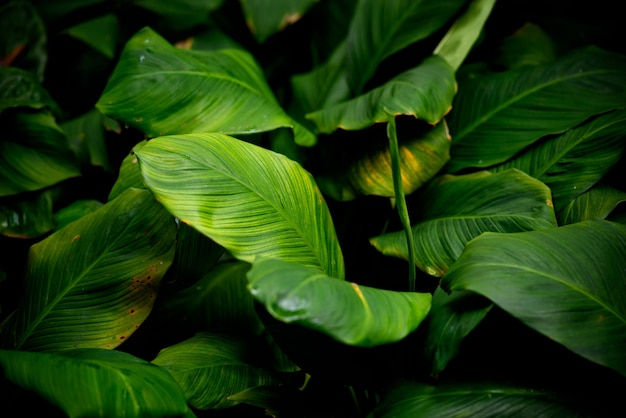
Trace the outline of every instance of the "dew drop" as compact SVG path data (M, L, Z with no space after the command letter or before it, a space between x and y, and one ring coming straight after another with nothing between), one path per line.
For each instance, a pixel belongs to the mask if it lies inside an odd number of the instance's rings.
M145 57L146 56L143 55L139 56L139 62L142 63L144 62L145 58Z

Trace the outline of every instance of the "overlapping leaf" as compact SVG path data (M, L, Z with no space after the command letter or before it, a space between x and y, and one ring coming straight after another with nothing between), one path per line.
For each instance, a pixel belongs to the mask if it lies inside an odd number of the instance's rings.
M211 238L241 260L251 262L258 256L277 258L303 264L323 271L330 276L344 278L343 259L330 214L321 194L311 175L298 164L279 154L222 134L190 134L155 138L136 152L146 185L173 215Z
M448 120L453 140L449 170L455 172L467 167L486 167L501 163L545 135L562 133L585 121L588 117L612 110L626 107L626 86L623 81L626 74L626 57L590 47L570 54L550 64L497 73L469 80L462 84L454 103L455 110Z
M560 225L565 225L593 219L606 219L617 206L626 204L626 192L614 188L604 184L600 183L585 192L573 200L557 213Z
M55 221L53 213L53 194L51 189L44 190L7 197L0 199L0 234L9 237L29 238L41 236L55 228Z
M228 335L203 332L173 346L163 349L152 362L168 371L183 390L188 403L193 407L200 410L213 409L220 409L234 406L238 402L230 401L227 397L252 387L278 384L287 382L288 377L256 365L262 358L257 341L238 339Z
M259 42L263 42L272 35L282 30L289 25L293 24L299 20L306 12L311 7L318 1L316 0L273 0L269 2L266 0L240 0L247 24L250 30Z
M387 114L398 115L409 115L425 121L431 124L436 124L450 111L452 101L456 92L456 85L454 71L444 59L436 56L432 56L423 61L420 65L397 76L383 85L353 99L330 106L306 115L306 117L314 122L321 133L331 133L338 128L349 130L356 130L365 128L377 122L383 122L387 120Z
M75 349L53 354L5 350L0 350L0 368L3 372L3 378L27 391L31 391L48 400L58 407L69 417L102 416L130 416L155 417L184 416L189 410L181 389L166 371L148 362L121 351L98 349Z
M500 171L513 167L523 171L540 180L550 187L557 212L571 201L603 178L613 165L619 161L626 147L626 111L618 110L598 117L559 136L548 137L532 146L519 156L489 170L495 172Z
M446 175L434 180L423 193L422 198L423 203L412 227L415 245L416 265L422 270L434 276L442 276L461 254L467 242L486 231L497 232L514 232L552 228L557 225L552 205L550 190L541 182L515 169L493 175L485 171L461 176ZM377 249L387 255L408 258L408 249L404 232L394 232L373 238L371 242Z
M548 231L535 231L512 234L485 234L470 242L463 254L442 279L442 288L450 290L468 290L482 294L527 325L582 356L626 375L626 259L626 226L602 220L595 220L569 225Z
M112 202L72 223L31 247L25 281L25 290L17 311L3 330L2 346L29 351L47 351L86 347L115 348L135 331L151 311L160 280L172 261L176 228L171 216L160 206L146 190L129 189Z
M28 107L37 109L48 107L54 111L58 111L58 106L50 96L48 92L44 89L32 73L18 68L0 66L0 112L8 108L23 107Z
M80 171L74 155L71 150L65 136L56 123L54 118L48 111L40 111L35 113L17 113L11 114L3 113L0 117L0 122L4 129L5 138L0 142L0 196L6 196L28 191L38 190L58 183L69 178L79 176Z
M417 328L429 312L432 297L429 293L397 292L368 287L334 279L315 270L299 265L271 259L259 259L253 263L252 269L248 273L249 289L255 299L261 303L273 317L283 322L296 324L322 332L345 344L368 347L399 341Z
M545 417L576 416L580 414L581 410L575 402L568 398L559 396L549 391L538 389L522 387L517 387L505 384L474 382L470 384L446 384L434 386L410 382L398 385L386 393L382 403L367 417L371 418L412 417L418 418L470 416L481 417L521 416Z
M151 137L169 134L204 132L238 133L242 134L267 131L282 127L294 127L295 141L302 145L314 145L315 137L286 114L276 100L265 80L262 72L249 53L238 49L210 51L192 51L175 48L150 28L144 28L129 40L103 94L96 105L102 112L141 130Z
M389 1L383 0L365 0L358 3L347 35L346 64L346 72L348 84L353 95L362 93L364 85L373 75L380 63L387 57L411 44L426 38L444 25L463 4L466 0L444 0L440 1L412 0Z

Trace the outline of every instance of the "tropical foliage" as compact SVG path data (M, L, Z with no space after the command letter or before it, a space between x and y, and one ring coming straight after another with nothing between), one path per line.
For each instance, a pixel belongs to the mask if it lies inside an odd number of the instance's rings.
M626 387L626 186L622 176L626 138L626 51L620 41L617 7L606 0L581 11L563 1L427 0L229 0L57 0L13 0L0 3L0 244L0 412L52 416L181 416L374 417L614 416Z

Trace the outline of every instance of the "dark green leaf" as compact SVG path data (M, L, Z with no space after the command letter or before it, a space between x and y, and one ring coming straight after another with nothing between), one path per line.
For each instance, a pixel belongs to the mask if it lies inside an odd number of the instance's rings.
M259 42L263 42L273 34L298 21L318 0L240 0L247 24L251 32Z
M101 416L120 417L124 416L133 417L137 416L158 418L182 416L189 410L181 389L166 371L149 363L124 352L100 349L75 349L55 354L0 350L0 369L4 378L23 389L34 392L56 405L69 417L94 417Z
M125 190L129 188L145 188L138 163L138 159L134 151L142 148L148 141L142 141L135 145L134 150L129 153L122 161L118 177L109 194L108 199L110 201L117 197Z
M146 185L174 216L208 236L243 261L251 262L258 256L278 258L306 265L320 270L333 277L344 278L343 258L328 208L311 175L298 164L279 154L222 134L192 134L155 138L136 152Z
M183 50L173 46L151 29L143 28L126 44L119 62L103 94L96 105L102 112L141 130L151 137L179 133L214 132L233 134L243 134L267 131L282 127L294 127L295 141L302 145L314 145L315 137L286 114L276 100L265 80L262 72L250 54L242 50L194 51Z
M47 189L45 190L11 196L0 199L0 234L6 236L24 238L39 237L55 228L55 219L53 213L53 199L51 190Z
M485 418L510 417L568 417L579 416L580 411L570 399L564 398L548 391L530 388L518 387L502 384L485 384L476 382L471 384L464 384L432 386L416 383L404 383L395 387L387 393L381 404L367 418L413 417L418 418L467 416Z
M99 209L103 204L96 200L77 200L60 210L55 215L56 225L56 229L60 229L77 220Z
M57 125L52 115L46 111L40 111L36 113L11 113L3 112L0 116L0 123L3 127L5 136L0 143L0 196L12 195L26 191L39 190L80 174L74 155L70 149L66 138L62 131Z
M482 294L527 325L582 356L626 375L626 259L626 226L606 221L596 220L569 225L548 231L536 231L507 234L486 233L469 243L463 254L442 279L442 288L450 290L468 290Z
M429 293L397 292L363 286L331 278L313 269L299 265L271 259L259 259L253 263L252 269L248 273L249 289L255 299L261 303L273 317L283 322L296 324L322 332L345 344L364 347L370 347L399 341L415 330L425 317L430 309L431 296Z
M70 28L66 31L69 35L84 42L109 59L113 59L116 51L120 28L117 17L113 14L107 14L81 23Z
M580 195L572 201L557 213L558 218L561 225L571 224L587 220L598 219L606 219L617 206L626 202L626 192L611 187L600 183Z
M423 61L420 65L397 76L382 86L351 100L333 105L306 115L306 117L314 122L321 133L331 133L338 128L349 130L359 130L378 122L386 122L387 114L398 115L410 115L434 125L438 123L449 110L456 91L456 84L453 70L445 60L436 56L432 56Z
M45 89L40 84L32 73L18 68L0 66L0 112L8 108L23 107L28 107L36 109L40 109L44 107L49 107L52 111L57 111L58 107Z
M72 148L82 164L101 167L106 171L111 171L111 165L105 140L103 116L98 110L94 109L81 116L61 124L61 128L65 133Z
M556 60L556 46L550 37L538 26L532 23L527 23L510 36L503 40L500 52L499 63L510 69L526 67L532 67L540 65L549 64Z
M442 372L447 365L458 353L463 339L478 325L491 309L492 305L488 300L470 292L453 292L448 296L442 289L438 287L433 295L431 310L424 324L425 328L426 340L424 348L426 356L431 365L431 375L435 376Z
M223 334L206 333L202 332L189 339L160 351L153 363L167 370L173 377L183 390L188 403L194 408L202 410L227 408L236 405L237 402L229 400L229 396L252 387L284 383L288 377L257 366L260 352L258 342L239 339Z
M31 247L25 280L25 290L17 312L3 331L2 346L29 351L47 351L86 347L115 348L138 328L151 311L161 278L172 262L175 236L175 225L169 214L145 190L129 189L112 202L72 223Z
M559 134L583 122L591 116L615 109L626 107L626 57L590 47L575 52L550 64L497 73L469 80L461 85L454 103L454 110L448 119L453 140L449 170L455 172L467 167L486 167L504 162L526 147L545 135Z
M442 0L438 1L416 0L399 0L395 1L377 0L363 0L358 3L347 35L346 64L346 72L349 85L353 94L360 94L365 84L374 74L380 63L387 57L416 42L426 38L444 25L463 4L466 0Z
M487 231L496 232L516 232L541 229L550 229L556 226L556 220L551 200L550 190L541 182L515 169L511 169L495 175L484 171L461 176L445 175L436 179L430 184L421 197L422 205L412 227L416 248L416 264L422 271L435 276L442 276L461 254L467 242ZM394 232L372 238L371 243L384 254L408 259L408 250L404 232Z
M559 136L548 137L530 147L519 156L501 165L490 169L494 171L501 171L513 167L519 169L544 182L551 189L556 210L559 211L576 197L587 190L604 177L612 166L619 161L626 147L626 111L621 110L611 112L596 118Z

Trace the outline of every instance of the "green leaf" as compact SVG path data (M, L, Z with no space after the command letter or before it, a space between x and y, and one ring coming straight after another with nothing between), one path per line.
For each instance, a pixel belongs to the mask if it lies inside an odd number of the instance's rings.
M148 191L131 189L98 210L74 222L31 247L24 284L25 290L17 312L3 331L2 346L27 351L47 351L86 347L115 348L137 329L151 311L160 280L172 261L176 228L171 216L156 202Z
M65 133L72 148L82 164L101 167L108 172L112 170L107 147L105 140L105 128L103 120L103 115L95 108L81 116L65 122L61 124L61 128Z
M498 63L510 69L528 67L532 67L540 65L549 64L555 61L557 57L555 44L549 36L537 25L530 23L526 23L512 35L502 41Z
M416 247L416 264L423 271L431 275L440 276L444 274L461 254L467 242L487 231L496 232L515 232L556 228L556 220L551 200L550 190L541 182L515 169L511 169L498 174L491 174L485 171L459 176L445 175L433 180L421 197L422 204L417 217L413 217L415 223L412 228ZM393 232L370 239L371 244L384 254L408 259L408 250L404 232Z
M386 122L388 113L395 115L409 115L432 124L437 124L450 109L456 90L454 71L444 59L432 55L418 66L397 76L383 85L351 100L330 106L305 116L314 122L321 133L331 133L338 128L349 130L359 130L378 122Z
M364 347L370 347L399 341L416 329L426 316L430 308L431 298L430 293L398 292L373 288L334 279L315 270L299 265L272 259L259 259L253 263L252 268L248 273L249 289L256 300L261 303L273 317L283 322L296 324L324 333L345 344Z
M449 362L456 357L459 352L463 339L481 322L493 306L488 300L470 292L453 292L449 296L438 286L433 295L431 310L424 324L425 328L426 341L424 347L425 354L431 366L431 376L436 376L443 371Z
M74 155L69 147L66 137L56 123L53 116L48 111L40 111L35 113L12 113L3 112L0 116L0 123L3 127L5 136L0 143L0 196L6 196L28 191L39 190L80 174Z
M60 229L81 218L84 216L94 212L104 205L96 200L90 199L88 200L77 200L60 210L55 215L56 225L56 229Z
M146 185L173 215L211 238L241 260L251 262L258 256L276 258L303 264L320 270L333 277L344 278L344 261L328 208L311 175L298 164L279 154L222 134L191 134L156 138L136 152Z
M0 350L0 367L3 376L15 385L25 390L34 392L57 406L69 417L105 416L118 417L126 416L159 417L171 417L182 416L189 410L181 389L166 371L149 363L124 352L92 348L70 350L55 354Z
M318 0L240 0L247 24L251 32L259 42L263 42L272 35L283 30L287 26L293 24L299 20Z
M416 0L399 0L391 2L384 0L363 0L358 3L347 35L346 68L348 83L353 94L360 94L365 84L374 74L378 66L385 58L418 41L423 40L443 26L457 11L466 0L442 0L438 1Z
M55 228L55 219L53 213L53 195L50 189L11 196L0 199L0 234L9 237L26 238L39 237Z
M48 107L53 111L58 111L58 107L49 94L41 85L32 73L18 68L0 66L0 113L8 108L27 107L38 109Z
M626 57L621 55L590 47L575 52L550 64L497 73L469 80L461 85L453 105L455 110L448 119L453 140L448 171L455 172L468 167L488 167L505 161L543 136L562 133L585 121L589 117L614 109L626 107L626 86L623 81L626 74Z
M561 225L571 224L587 220L598 219L606 219L618 205L626 203L626 192L614 188L600 183L585 192L573 200L560 211L557 214L559 221Z
M210 22L210 13L220 8L225 0L133 0L133 3L143 8L151 11L161 16L165 19L165 26L178 29L187 29Z
M482 294L527 325L582 356L626 375L626 257L626 226L606 221L595 220L578 223L547 231L536 231L511 234L485 234L470 242L463 254L442 280L442 288L449 290L468 290Z
M159 315L165 318L188 318L198 329L214 331L245 333L246 332L257 334L262 330L262 325L254 312L253 299L246 287L247 283L246 274L250 267L249 263L239 262L231 262L218 264L193 285L177 293L163 303L158 310Z
M501 417L505 416L552 417L580 416L581 409L570 399L560 396L549 391L533 388L517 387L506 384L492 384L477 382L469 384L447 384L432 386L418 383L408 382L396 386L387 392L381 403L367 418L413 417L417 418L470 416L475 417Z
M555 208L559 211L575 198L587 190L603 178L614 164L618 162L623 154L626 147L626 138L624 134L626 127L626 111L618 110L598 117L559 136L548 137L530 147L519 156L499 166L494 167L490 171L500 171L513 167L519 169L544 182L552 191Z
M35 75L38 81L42 81L47 60L46 41L46 29L36 9L30 2L22 1L10 1L0 6L0 67L7 67L12 66L21 68L30 72Z
M445 121L421 136L401 142L399 148L400 162L403 186L405 194L410 194L427 182L440 171L449 159L450 138ZM389 148L366 156L356 161L350 168L347 174L347 180L352 188L363 194L390 197L394 197L394 192L392 180L390 155Z
M120 28L117 17L113 14L106 14L71 27L65 31L71 36L82 41L102 54L109 59L113 59L115 55Z
M148 142L144 140L136 144L133 151L130 152L124 159L121 164L118 177L111 190L108 197L108 202L119 196L124 191L129 188L139 188L137 189L145 188L138 164L138 159L134 151L140 149Z
M313 145L316 139L311 133L289 117L279 105L264 78L263 73L249 53L236 49L212 51L190 51L174 47L150 28L144 28L129 40L103 94L96 105L100 111L142 131L152 137L170 134L209 132L218 132L230 134L246 134L267 131L282 127L294 128L295 140L301 145Z
M168 371L183 390L188 403L194 408L202 410L228 408L238 403L227 399L231 395L252 387L268 385L277 385L286 381L287 376L279 374L255 365L259 363L259 347L257 342L234 338L228 335L202 332L180 343L161 350L152 362Z
M466 11L461 17L457 19L436 48L434 54L439 56L446 60L456 72L469 53L480 34L487 19L491 13L496 0L473 0Z

